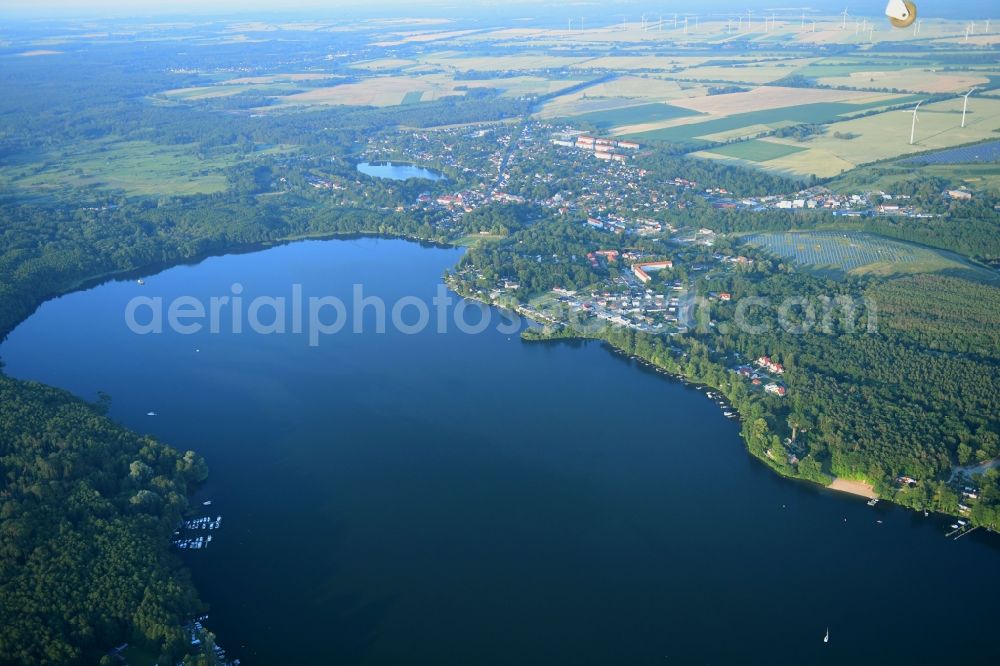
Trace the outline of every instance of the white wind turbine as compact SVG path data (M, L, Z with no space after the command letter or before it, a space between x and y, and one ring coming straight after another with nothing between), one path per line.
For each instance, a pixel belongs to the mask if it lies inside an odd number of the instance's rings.
M752 10L748 8L747 13L747 32L750 32L752 28Z
M969 96L977 89L974 87L963 96L964 98L962 116L961 126L963 129L966 125L966 115L968 103Z
M842 13L842 30L846 30L846 23L848 15L848 11L846 7L845 9Z
M918 114L918 110L923 101L923 100L917 103L917 104L913 110L908 113L912 113L911 132L909 144L912 145L915 143L915 129L916 125L919 121Z

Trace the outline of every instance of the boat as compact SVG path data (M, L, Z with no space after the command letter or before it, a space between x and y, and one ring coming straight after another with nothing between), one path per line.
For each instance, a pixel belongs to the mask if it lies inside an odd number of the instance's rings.
M829 628L827 627L826 633L823 640L824 643L828 643L829 641Z
M146 413L147 416L156 416L157 414L156 412L152 411Z
M213 503L212 502L211 500L207 500L202 503L204 507L205 506L209 506Z
M145 281L142 279L138 279L137 281L137 285L141 286L145 285Z

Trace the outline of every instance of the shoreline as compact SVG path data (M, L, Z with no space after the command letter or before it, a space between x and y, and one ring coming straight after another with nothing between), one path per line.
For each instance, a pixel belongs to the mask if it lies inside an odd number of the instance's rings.
M852 480L839 477L825 487L831 490L863 497L870 499L880 499L871 484L865 481L857 480Z
M0 331L0 344L6 339L7 335L28 318L44 303L67 294L91 288L118 279L130 279L152 275L182 265L195 265L209 258L237 253L252 253L291 243L310 240L348 240L352 238L377 238L402 240L440 248L465 247L454 241L422 238L409 235L360 230L349 232L324 232L306 233L220 248L195 256L179 260L102 273L77 279L35 305L32 312L17 322L6 331ZM641 361L643 365L664 375L673 380L706 387L718 392L731 405L741 424L747 423L730 395L722 388L704 380L670 369L639 353L629 351L604 335L587 335L518 302L512 309L518 314L537 324L537 328L526 328L520 336L523 341L574 340L596 340L608 345L614 351ZM824 488L869 499L878 498L872 485L865 481L843 479L835 477L828 484L829 474L822 479L812 478L788 471L765 453L758 454L750 445L745 428L741 428L740 436L747 454L763 463L779 476L791 480L806 481ZM469 293L446 274L442 279L443 283L459 296L491 307L505 309L509 307ZM880 498L896 504L890 497ZM533 331L530 336L523 335L528 331Z

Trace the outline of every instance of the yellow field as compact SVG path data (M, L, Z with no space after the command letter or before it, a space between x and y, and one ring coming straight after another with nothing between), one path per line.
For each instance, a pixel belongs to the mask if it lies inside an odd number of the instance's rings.
M454 86L463 85L472 88L497 88L503 90L502 96L515 97L525 95L540 95L555 92L579 83L584 79L554 80L536 76L519 76L496 79L466 80L455 81Z
M407 77L394 77L390 76L367 79L357 82L328 87L316 88L305 92L289 95L279 99L285 104L354 105L391 106L400 104L409 92L422 92L422 101L431 101L447 95L459 94L454 91L454 83L450 78L441 76Z
M779 62L748 63L743 65L723 66L691 67L674 75L678 79L721 81L738 83L767 84L795 73L796 69L803 67L817 61L817 58L804 58L783 60Z
M678 67L689 67L699 65L710 59L706 57L664 56L605 56L588 59L575 65L574 68L592 68L632 70L651 70L668 71Z
M622 76L611 81L590 87L580 91L553 99L543 105L538 114L542 118L563 117L651 102L667 102L671 103L675 100L705 95L705 87L699 84L673 81L656 77Z
M753 89L743 93L697 97L675 100L670 104L715 116L722 116L815 103L830 102L843 102L860 98L871 99L870 94L853 91L819 89L813 88L792 88L765 86Z
M475 31L470 30L462 30L458 31L434 32L424 32L412 34L400 33L396 39L373 42L372 46L383 47L397 46L409 43L424 43L445 40L460 37Z
M824 77L817 80L822 84L834 86L846 86L858 88L890 88L908 91L937 93L963 91L973 86L988 82L988 77L966 72L937 72L927 69L912 68L894 71L857 71L848 76Z
M436 54L429 57L421 58L422 62L432 63L448 69L463 71L475 70L480 71L515 70L528 70L567 67L587 59L580 57L537 55L509 55L470 57L455 56Z
M962 100L955 99L921 107L914 146L909 145L910 117L898 110L832 124L826 135L802 141L770 138L766 141L806 148L804 151L756 164L760 168L781 173L805 176L813 173L820 177L835 176L859 165L924 151L951 147L997 137L997 132L1000 128L1000 99L982 97L970 100L967 125L963 130L960 126ZM834 132L857 135L849 140L834 138ZM698 156L715 157L700 152Z

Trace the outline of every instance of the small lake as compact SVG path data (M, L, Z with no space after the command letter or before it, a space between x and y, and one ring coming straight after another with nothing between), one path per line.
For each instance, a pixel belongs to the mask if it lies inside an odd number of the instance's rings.
M374 163L362 162L357 165L357 170L369 176L385 179L396 180L405 180L413 178L430 180L435 181L445 179L444 175L436 171L411 164L386 162Z
M739 664L1000 663L997 635L1000 548L996 536L979 530L957 541L945 537L948 521L779 478L745 453L738 426L701 392L644 368L596 343L527 343L491 327L481 333L377 331L375 309L360 312L367 333L353 334L351 324L311 348L305 335L236 332L136 335L125 326L125 305L137 295L172 300L231 295L237 282L245 305L258 296L287 297L298 283L305 297L330 295L350 303L355 285L391 304L411 295L430 303L462 251L394 240L307 241L173 268L144 281L109 283L47 302L0 347L9 375L58 385L92 401L102 389L112 395L111 415L125 425L206 456L211 476L194 500L200 515L224 516L208 550L180 553L211 611L207 625L243 664L600 664Z

